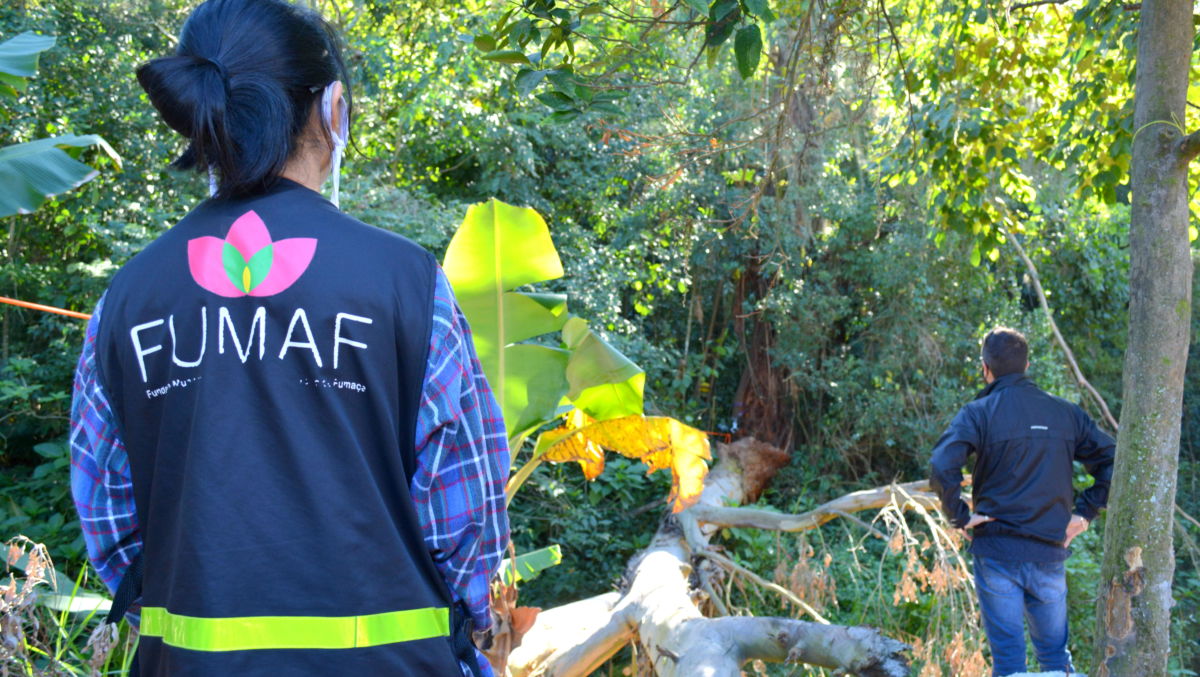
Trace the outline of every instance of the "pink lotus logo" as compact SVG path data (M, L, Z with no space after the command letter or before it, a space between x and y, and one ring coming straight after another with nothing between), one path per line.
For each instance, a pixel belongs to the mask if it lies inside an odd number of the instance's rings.
M224 297L256 296L263 297L275 295L287 289L305 272L311 262L317 243L316 238L291 238L273 242L264 222L254 211L248 211L234 222L225 239L209 236L193 239L188 242L188 259L190 271L197 284L209 291Z

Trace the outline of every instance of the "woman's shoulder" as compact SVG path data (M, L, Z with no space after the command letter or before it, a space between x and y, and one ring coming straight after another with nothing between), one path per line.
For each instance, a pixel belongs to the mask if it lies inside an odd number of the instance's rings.
M343 212L338 212L336 221L332 222L330 237L346 254L364 262L382 259L402 265L436 266L436 258L429 251L419 244L399 233L369 224Z

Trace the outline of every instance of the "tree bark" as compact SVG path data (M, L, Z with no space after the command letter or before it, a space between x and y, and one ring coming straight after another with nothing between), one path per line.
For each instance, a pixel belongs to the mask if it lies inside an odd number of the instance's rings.
M703 595L709 537L722 525L720 507L729 502L739 503L758 490L761 476L755 469L764 464L759 456L783 453L748 438L722 448L720 461L710 472L698 505L665 519L649 547L630 560L623 590L542 612L531 629L509 656L508 673L512 677L581 677L589 674L634 638L657 677L738 677L745 661L800 662L828 667L864 677L897 677L910 674L902 653L909 647L872 629L806 622L788 618L704 617L695 601ZM885 488L840 498L804 515L781 515L779 523L764 523L763 527L796 530L817 528L832 508L844 512L884 506L898 498ZM745 511L738 519L758 511Z
M764 300L769 294L776 281L762 270L763 256L756 252L748 257L745 272L735 281L734 328L745 353L746 361L735 396L735 413L738 438L754 438L784 450L792 448L794 433L794 413L789 370L774 363L774 348L776 333L774 324L764 311L747 312L747 307ZM753 321L753 330L747 336L746 325L749 318Z
M836 518L845 517L850 513L880 508L897 499L902 503L908 496L928 509L940 508L939 498L931 492L928 479L896 485L892 485L854 492L830 501L804 513L792 514L773 512L758 509L699 503L689 510L690 515L699 522L713 524L723 527L742 527L787 532L796 532L814 529Z
M1188 235L1187 163L1193 151L1179 126L1184 119L1193 34L1192 3L1184 0L1149 0L1141 5L1135 90L1135 136L1132 155L1131 260L1129 337L1125 360L1123 409L1104 545L1101 588L1097 604L1098 626L1095 676L1136 677L1166 674L1170 632L1171 584L1174 572L1172 514L1175 498L1184 381L1189 339L1193 266Z

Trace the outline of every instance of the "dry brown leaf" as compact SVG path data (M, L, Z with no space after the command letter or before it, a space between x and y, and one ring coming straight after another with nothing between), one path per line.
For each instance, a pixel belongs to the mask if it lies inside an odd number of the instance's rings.
M515 586L505 586L497 575L491 582L491 605L493 622L490 634L490 644L482 651L497 675L506 674L506 665L510 653L520 643L514 628L514 615L518 593ZM484 646L480 640L480 633L476 633L476 646Z
M543 610L538 607L516 607L512 609L511 617L512 619L512 630L516 637L516 646L519 646L520 640L533 626L539 613Z
M506 675L506 666L509 655L515 649L520 646L524 635L532 628L541 609L536 607L524 607L516 606L518 591L516 586L505 586L497 576L491 584L491 601L493 616L493 625L490 633L490 644L487 649L482 651L497 675ZM477 636L477 646L481 645Z
M7 552L6 563L10 566L15 566L20 559L24 555L24 551L20 546L15 543L10 543Z

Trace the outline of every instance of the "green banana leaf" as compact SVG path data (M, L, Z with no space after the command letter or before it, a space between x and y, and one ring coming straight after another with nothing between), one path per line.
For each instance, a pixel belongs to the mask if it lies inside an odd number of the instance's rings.
M25 89L26 79L35 75L40 53L49 49L55 45L56 40L55 36L43 36L28 32L24 32L0 44L0 94L12 98Z
M539 575L543 570L560 564L562 560L562 555L560 546L556 544L548 547L517 556L516 561L516 567L508 557L501 561L500 570L504 584L510 586L518 582L531 580Z
M477 353L490 384L499 401L510 440L517 440L576 406L597 421L642 413L645 375L640 368L594 333L583 319L569 317L565 295L520 291L516 288L556 279L563 275L563 267L544 220L534 209L512 206L494 199L471 206L445 253L443 267L472 330ZM561 348L521 342L562 330Z
M553 416L567 388L564 374L568 353L543 346L521 345L517 343L561 328L568 318L564 295L519 293L515 288L562 277L564 271L544 220L534 209L511 206L494 199L471 206L448 248L442 265L473 332L477 353L489 381L500 402L510 437Z
M560 414L560 404L569 389L565 374L571 353L563 350L534 344L519 344L506 347L504 351L506 378L502 381L489 380L495 393L503 393L501 406L506 427L510 439L522 437Z
M14 214L32 212L48 198L66 192L94 178L98 171L80 162L75 157L84 147L99 146L120 167L121 159L108 143L98 135L65 135L0 148L0 218Z
M590 417L600 421L644 413L644 371L592 331L586 321L573 316L562 329L563 340L571 354L566 370L566 378L569 386L568 399Z
M470 206L463 222L447 249L444 267L454 286L456 294L462 296L490 294L498 298L500 293L520 286L560 278L563 274L563 268L545 222L537 212L530 208L512 206L495 199Z

